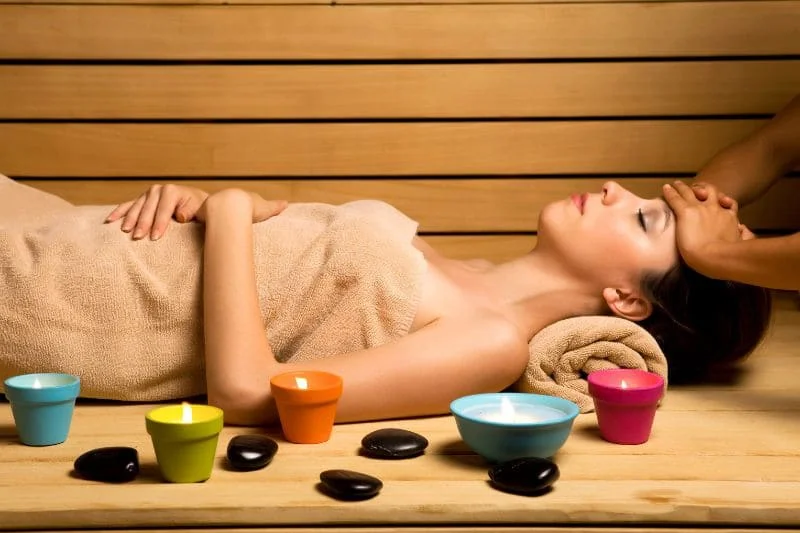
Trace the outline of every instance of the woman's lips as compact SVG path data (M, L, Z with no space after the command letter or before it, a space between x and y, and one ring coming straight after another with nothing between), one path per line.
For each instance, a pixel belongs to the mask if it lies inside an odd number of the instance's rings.
M572 194L571 197L572 201L582 215L584 212L587 195L585 193L580 195L576 194Z

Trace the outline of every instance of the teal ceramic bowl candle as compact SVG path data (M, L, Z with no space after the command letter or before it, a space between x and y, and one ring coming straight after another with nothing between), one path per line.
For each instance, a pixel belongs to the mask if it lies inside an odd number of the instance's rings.
M40 373L15 376L4 380L5 394L10 404L19 438L23 444L31 446L48 446L62 443L67 439L73 416L75 402L80 390L80 381L78 377L69 374L57 373Z
M470 448L490 462L502 462L525 457L550 458L565 444L571 432L575 418L579 413L579 407L573 402L557 397L524 393L488 393L461 397L451 402L450 409L455 419L460 436Z

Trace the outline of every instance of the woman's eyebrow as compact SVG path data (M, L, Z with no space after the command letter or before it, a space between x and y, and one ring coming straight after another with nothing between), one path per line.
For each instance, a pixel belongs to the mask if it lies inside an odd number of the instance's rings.
M661 200L663 214L663 218L664 222L662 229L662 233L666 231L669 227L672 221L673 215L672 211L664 200Z

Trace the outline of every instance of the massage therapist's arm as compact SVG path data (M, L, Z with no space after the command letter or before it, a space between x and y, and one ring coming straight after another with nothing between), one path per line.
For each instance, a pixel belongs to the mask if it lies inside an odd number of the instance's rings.
M746 205L764 194L773 183L793 169L800 169L800 95L798 95L768 123L741 141L721 151L698 173L692 195L685 186L678 184L679 190L665 185L665 198L676 213L679 234L678 245L682 256L692 268L709 277L736 281L776 289L800 289L800 233L785 236L756 239L727 239L722 237L720 222L731 217L715 206L701 203L713 196L712 205L718 201L720 206L736 212L736 205L731 198L741 205ZM705 211L705 220L695 214Z
M726 195L736 200L740 206L747 205L760 197L779 179L795 168L800 170L800 95L798 95L766 124L742 140L718 152L700 171L694 179L698 182L710 184Z

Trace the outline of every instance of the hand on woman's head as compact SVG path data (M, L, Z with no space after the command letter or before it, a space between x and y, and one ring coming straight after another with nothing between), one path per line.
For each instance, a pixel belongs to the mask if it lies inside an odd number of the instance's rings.
M714 249L722 243L735 243L753 235L739 222L735 208L725 208L720 205L717 190L709 185L704 189L706 200L699 200L696 195L697 187L693 188L677 180L673 185L664 185L664 197L676 215L677 223L677 245L682 257L692 268L711 275L716 265L710 264L715 260Z
M720 191L714 186L708 183L699 181L692 184L691 188L697 200L702 201L708 200L710 196L715 196L717 201L721 207L732 210L738 213L738 202L729 196Z

